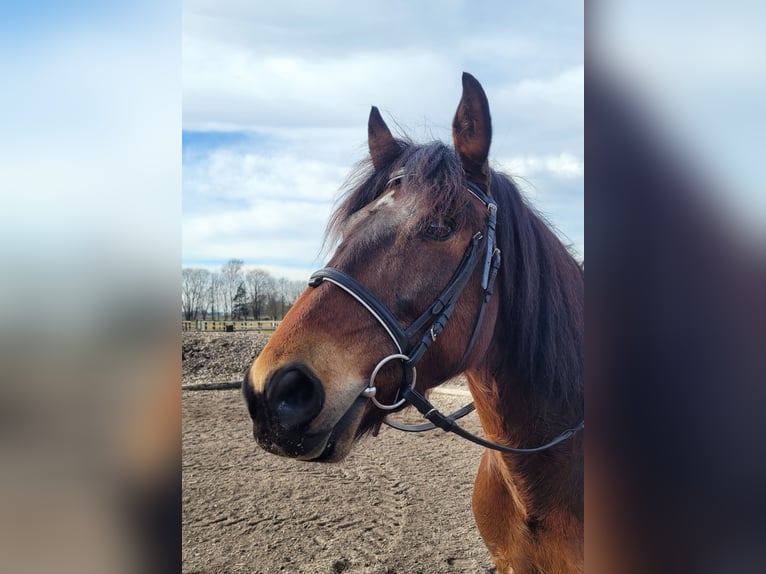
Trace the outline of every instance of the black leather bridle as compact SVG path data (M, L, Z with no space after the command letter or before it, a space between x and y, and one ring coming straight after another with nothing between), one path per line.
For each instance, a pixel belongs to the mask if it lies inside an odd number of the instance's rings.
M445 288L419 317L407 329L403 329L390 311L371 292L349 275L335 268L327 267L316 272L310 277L309 286L316 288L324 281L338 286L366 308L384 329L395 344L398 352L384 357L373 370L367 386L360 394L372 401L378 408L388 411L398 410L408 403L415 407L431 424L412 426L385 421L391 426L400 430L415 432L439 428L491 449L512 453L532 453L547 449L569 438L584 427L584 420L546 444L535 448L515 448L490 442L461 428L455 421L474 409L471 404L448 416L441 413L415 388L416 376L416 365L428 348L442 332L459 299L484 253L482 280L483 296L473 331L462 357L455 370L454 376L461 372L476 342L501 262L501 253L496 243L497 203L474 182L466 180L466 190L483 204L488 212L485 249L480 251L480 244L486 235L480 231L473 235L458 267ZM385 405L377 400L374 381L382 367L392 360L402 360L404 372L403 381L394 403ZM390 178L386 186L407 176L401 169ZM420 333L425 333L413 343L413 339Z

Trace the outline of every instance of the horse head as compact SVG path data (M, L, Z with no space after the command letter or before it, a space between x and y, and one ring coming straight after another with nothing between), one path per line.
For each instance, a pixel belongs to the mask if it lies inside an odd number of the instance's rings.
M371 111L368 124L369 158L350 180L348 192L327 228L337 247L326 268L313 276L311 286L301 295L245 376L244 391L257 442L272 453L304 460L335 461L345 458L357 437L377 428L388 413L402 407L401 392L408 384L423 392L458 374L484 353L491 337L497 306L487 285L499 262L494 243L494 216L488 155L491 138L491 123L487 98L478 80L464 73L462 95L453 123L454 149L438 142L422 145L394 137L375 106Z

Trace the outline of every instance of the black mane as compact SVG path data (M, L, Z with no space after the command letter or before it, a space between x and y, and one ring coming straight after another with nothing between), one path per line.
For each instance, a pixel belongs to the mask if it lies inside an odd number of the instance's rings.
M534 404L533 409L541 418L546 412L564 414L576 411L580 418L583 410L584 326L584 273L582 268L538 213L525 203L518 189L509 176L493 171L491 192L498 204L497 240L504 255L499 280L501 296L504 300L501 309L501 320L496 330L496 336L507 342L506 368L526 386L527 394ZM573 424L577 420L567 420L564 424Z

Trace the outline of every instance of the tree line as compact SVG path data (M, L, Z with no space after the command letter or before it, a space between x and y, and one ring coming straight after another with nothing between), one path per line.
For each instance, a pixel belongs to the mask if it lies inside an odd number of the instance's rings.
M259 268L245 269L243 260L231 259L221 267L220 271L211 271L201 268L186 267L182 269L182 315L184 320L281 320L306 286L306 282L273 277L269 272Z

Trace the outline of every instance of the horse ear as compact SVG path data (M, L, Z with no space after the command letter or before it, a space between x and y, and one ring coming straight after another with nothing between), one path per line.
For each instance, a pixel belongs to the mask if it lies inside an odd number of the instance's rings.
M491 140L491 120L488 101L485 93L479 82L471 75L465 72L462 76L463 93L453 121L453 132L454 146L466 174L470 178L485 189L489 188L490 171L488 163L488 156Z
M399 145L391 133L384 121L377 107L373 106L371 109L368 122L368 144L370 153L374 168L379 170L396 156L401 150Z

